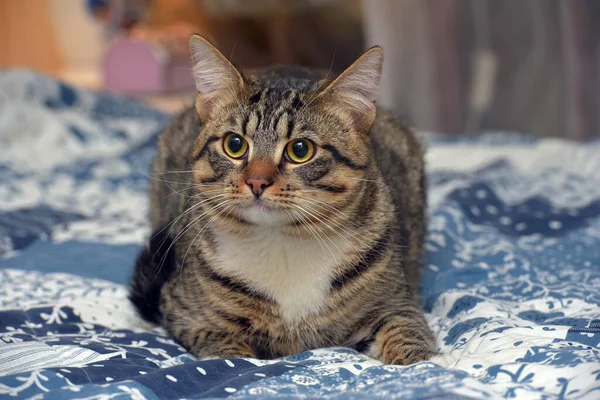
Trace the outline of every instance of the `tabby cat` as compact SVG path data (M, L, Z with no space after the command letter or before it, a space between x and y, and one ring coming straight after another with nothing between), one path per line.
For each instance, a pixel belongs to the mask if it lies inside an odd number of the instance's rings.
M334 80L323 73L298 67L274 67L258 73L242 75L212 44L198 35L190 41L194 76L198 92L195 106L180 114L161 137L151 179L151 239L138 257L133 276L130 298L145 319L162 325L198 358L229 357L275 358L325 346L349 346L390 364L407 364L430 358L435 352L435 344L417 299L425 219L425 197L422 149L416 134L384 110L375 107L382 69L383 51L378 47L371 48Z

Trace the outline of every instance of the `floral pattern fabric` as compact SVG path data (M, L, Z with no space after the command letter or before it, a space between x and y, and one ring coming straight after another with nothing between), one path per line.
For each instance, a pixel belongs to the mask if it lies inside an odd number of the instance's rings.
M133 260L147 234L147 181L157 137L170 118L132 101L88 92L24 71L0 71L0 398L72 399L275 398L318 398L341 399L368 398L495 398L600 399L600 156L600 143L579 144L553 139L539 139L504 133L490 133L464 139L446 139L426 134L430 213L421 299L441 353L430 361L404 367L386 365L347 348L318 349L279 360L231 359L197 360L162 330L140 320L127 300L127 282Z

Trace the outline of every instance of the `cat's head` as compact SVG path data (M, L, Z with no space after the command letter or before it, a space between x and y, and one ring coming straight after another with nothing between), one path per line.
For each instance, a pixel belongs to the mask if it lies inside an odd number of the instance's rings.
M384 51L378 47L371 48L342 73L333 79L327 77L313 78L307 71L286 76L282 69L275 69L266 74L242 75L216 48L203 38L195 35L190 41L194 76L198 93L195 107L204 124L194 146L193 178L211 206L208 212L217 220L248 225L267 225L304 226L326 222L332 214L342 212L357 199L366 174L371 168L369 129L375 117L375 103L379 90Z

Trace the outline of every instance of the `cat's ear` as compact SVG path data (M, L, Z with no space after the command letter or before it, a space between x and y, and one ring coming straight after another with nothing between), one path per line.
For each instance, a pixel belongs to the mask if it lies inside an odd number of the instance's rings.
M192 60L193 72L193 76L198 93L196 104L196 108L199 114L203 118L209 118L212 112L219 107L219 105L232 100L232 96L238 96L244 84L243 78L239 72L216 47L203 37L195 34L190 38L190 52Z
M357 130L362 131L367 131L372 123L376 112L375 103L378 97L382 72L384 54L382 47L376 46L369 49L325 88L319 96L351 118Z

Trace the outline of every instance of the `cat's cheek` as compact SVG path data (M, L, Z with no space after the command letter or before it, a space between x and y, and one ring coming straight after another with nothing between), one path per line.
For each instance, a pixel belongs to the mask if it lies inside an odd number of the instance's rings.
M218 175L211 167L209 163L205 160L200 160L194 165L193 170L193 175L195 182L200 184L205 183L216 181Z

